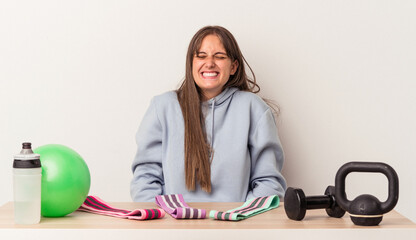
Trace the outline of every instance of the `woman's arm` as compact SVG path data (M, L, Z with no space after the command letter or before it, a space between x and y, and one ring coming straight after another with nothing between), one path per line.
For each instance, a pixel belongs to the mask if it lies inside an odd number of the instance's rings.
M137 152L132 165L133 177L130 189L133 201L149 202L154 200L155 196L163 194L163 188L164 182L162 166L162 127L158 117L154 101L153 99L143 119L136 135L137 148Z
M277 134L277 129L271 109L267 109L257 123L254 130L249 137L249 147L251 158L251 165L250 188L246 199L263 196L278 195L283 198L286 187L286 182L281 173L282 165L283 167L284 156L281 144Z

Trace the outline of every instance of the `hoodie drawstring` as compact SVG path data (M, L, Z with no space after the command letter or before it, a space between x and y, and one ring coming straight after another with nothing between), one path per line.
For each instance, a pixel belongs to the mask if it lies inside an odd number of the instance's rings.
M215 103L215 99L213 99L211 106L211 119L212 117L211 122L211 141L210 145L211 149L210 156L210 161L212 161L213 148L214 134L214 115Z
M210 161L212 161L214 152L213 146L215 130L214 129L215 125L214 121L215 117L215 108L218 107L226 101L229 101L229 99L238 89L233 87L231 88L227 88L221 93L217 96L205 102L203 102L201 107L203 106L205 110L204 111L204 116L206 123L208 122L209 118L206 118L208 114L209 110L209 107L211 107L211 128L210 133L211 133L210 150ZM206 134L209 135L208 124L204 127L206 127Z

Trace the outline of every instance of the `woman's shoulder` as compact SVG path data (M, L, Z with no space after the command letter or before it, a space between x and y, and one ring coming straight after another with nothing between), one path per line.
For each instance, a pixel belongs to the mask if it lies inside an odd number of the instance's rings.
M173 110L177 110L179 106L179 103L177 99L176 92L174 91L170 91L154 96L151 100L150 107L156 109L159 115L160 114L164 115Z
M239 90L234 93L233 100L236 100L236 103L241 104L247 104L256 108L260 108L264 110L268 109L269 108L268 104L264 101L262 97L261 97L257 94L247 91L243 91Z
M165 106L163 105L168 105L173 103L177 103L177 96L176 91L170 91L163 93L159 95L154 96L152 101L155 103L155 104Z
M250 120L254 125L257 125L261 119L269 119L263 117L267 116L271 115L273 119L274 118L273 114L273 110L265 100L260 96L258 94L246 91L237 91L233 98L234 106L241 112L249 110Z

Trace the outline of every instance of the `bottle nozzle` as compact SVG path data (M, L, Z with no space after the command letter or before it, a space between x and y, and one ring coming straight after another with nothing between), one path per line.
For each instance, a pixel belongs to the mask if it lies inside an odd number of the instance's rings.
M31 143L29 142L25 142L21 145L24 146L21 148L26 149L31 149Z
M20 154L33 154L32 148L31 147L31 143L29 142L25 142L23 143L22 144L22 148Z

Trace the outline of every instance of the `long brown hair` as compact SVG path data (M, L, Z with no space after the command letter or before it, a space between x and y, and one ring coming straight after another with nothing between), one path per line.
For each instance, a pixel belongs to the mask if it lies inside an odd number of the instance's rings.
M193 58L200 47L203 39L209 35L216 35L223 44L227 54L232 62L237 61L238 65L236 73L232 75L224 86L224 89L228 87L235 87L243 91L249 91L255 93L260 92L260 87L257 85L254 73L242 54L235 38L228 30L220 26L206 26L198 31L193 37L189 45L186 60L186 69L185 78L181 85L177 91L178 100L181 107L184 120L184 144L185 166L185 179L186 185L189 190L194 191L196 186L197 181L202 189L207 192L211 192L210 165L210 158L212 150L207 140L204 123L204 119L201 108L202 92L195 82L192 73L192 68ZM245 69L245 63L251 71L253 79L248 78Z

